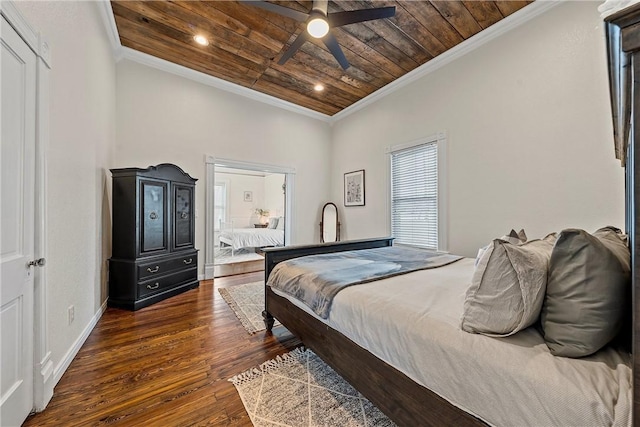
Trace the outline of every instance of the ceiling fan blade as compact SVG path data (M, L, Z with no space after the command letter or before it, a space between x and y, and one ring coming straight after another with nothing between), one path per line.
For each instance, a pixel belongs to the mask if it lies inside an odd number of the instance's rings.
M287 60L291 58L307 39L307 31L303 30L298 36L288 49L282 56L278 62L278 64L283 65Z
M330 31L322 40L344 70L346 70L350 65L338 43L337 39L333 35Z
M242 1L242 3L260 8L291 18L300 22L304 22L308 20L309 14L301 12L291 9L275 4L264 1Z
M387 7L368 9L330 13L328 15L328 21L331 27L339 27L345 25L366 21L392 17L395 15L395 6Z

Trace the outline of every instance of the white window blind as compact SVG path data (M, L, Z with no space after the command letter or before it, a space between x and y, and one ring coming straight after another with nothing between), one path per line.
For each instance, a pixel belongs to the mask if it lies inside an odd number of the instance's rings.
M418 246L438 250L438 145L435 141L391 152L391 228L396 243Z

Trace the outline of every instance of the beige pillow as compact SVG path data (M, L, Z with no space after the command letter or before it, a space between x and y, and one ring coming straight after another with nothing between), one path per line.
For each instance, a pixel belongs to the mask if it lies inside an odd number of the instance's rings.
M470 286L466 292L461 327L464 331L494 336L509 336L533 324L538 319L544 298L548 265L556 235L552 233L541 240L534 240L520 244L513 244L501 239L495 239L479 260L475 269Z
M541 315L541 324L545 341L553 355L568 357L582 357L594 353L611 341L621 329L629 308L631 285L630 253L625 235L619 230L613 227L605 227L591 234L581 229L566 229L561 232L554 247L550 261L547 291Z
M514 244L519 244L527 242L527 236L522 228L519 233L512 229L509 234L500 237L500 241L501 240ZM475 266L477 266L484 253L492 244L479 248L476 258L475 262Z

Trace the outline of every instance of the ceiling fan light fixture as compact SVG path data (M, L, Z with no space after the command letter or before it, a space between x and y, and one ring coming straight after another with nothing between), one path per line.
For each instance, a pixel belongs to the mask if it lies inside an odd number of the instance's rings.
M196 35L193 37L196 42L197 43L203 46L208 46L209 44L209 42L207 38L202 35Z
M315 38L322 38L328 34L329 30L329 25L326 19L322 17L317 17L310 20L307 25L307 30L310 35Z

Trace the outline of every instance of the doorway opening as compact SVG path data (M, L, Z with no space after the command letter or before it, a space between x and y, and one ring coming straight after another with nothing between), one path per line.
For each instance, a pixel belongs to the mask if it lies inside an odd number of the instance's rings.
M205 279L264 270L264 259L262 248L284 246L290 241L291 232L292 192L294 173L293 169L276 166L243 162L207 157L206 190L206 227L205 258Z

